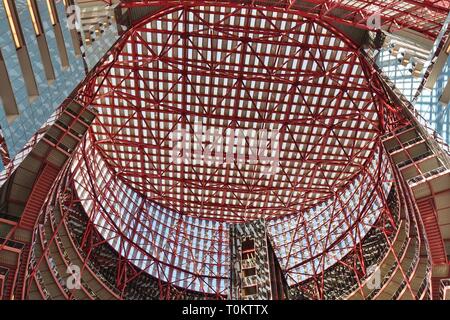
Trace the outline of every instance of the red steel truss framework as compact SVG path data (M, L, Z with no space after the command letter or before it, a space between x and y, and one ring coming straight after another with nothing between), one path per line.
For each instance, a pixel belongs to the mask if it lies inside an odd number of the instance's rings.
M357 27L362 29L373 30L374 26L371 22L374 14L379 14L384 30L393 31L407 28L418 32L431 39L435 39L441 29L450 9L450 2L439 0L435 1L419 0L348 0L325 1L317 0L307 0L303 1L287 0L271 1L267 0L255 1L248 0L246 1L235 1L233 2L265 6L266 5L290 9L301 9L307 16L331 23L337 23ZM179 4L191 5L199 2L197 1L182 0L174 1L141 1L125 0L121 2L121 6L127 8L133 8L143 6L171 6ZM221 3L224 1L208 1L211 3ZM104 1L108 3L112 1Z
M336 24L350 25L362 29L372 30L371 26L367 24L367 19L375 12L381 13L383 29L387 30L410 29L416 31L432 40L436 39L440 29L443 25L448 14L450 6L450 1L439 0L435 1L417 0L361 1L352 0L344 1L321 1L317 0L311 1L307 0L303 1L281 0L279 1L235 1L240 3L244 3L262 6L276 6L280 8L298 8L307 16L313 19L323 20L329 23ZM158 1L142 0L138 1L126 0L83 0L82 2L91 3L103 2L109 6L118 4L123 8L136 8L150 6L154 6L159 8L172 7L178 5L193 5L200 3L213 3L220 4L224 1L217 1L213 0L205 1L176 0L162 1ZM3 182L13 171L11 160L6 177L0 177ZM37 140L33 138L29 141L33 145ZM347 13L343 15L339 10L345 10ZM21 162L19 159L13 163Z
M300 16L278 10L268 11L245 6L173 8L136 26L116 56L104 82L94 87L98 94L91 104L99 114L90 132L95 138L94 145L119 177L135 190L156 202L180 213L226 221L244 221L255 218L288 214L305 210L335 195L356 176L373 156L375 143L383 131L384 106L356 48L331 27ZM198 123L219 131L219 142L224 144L230 132L239 129L278 130L279 168L277 174L265 174L263 161L239 163L234 153L234 160L228 164L190 160L177 163L170 156L176 145L172 134L180 128L192 132ZM202 138L192 138L193 144Z
M325 270L351 252L362 261L361 241L371 228L380 228L387 235L392 233L395 223L386 202L392 178L381 148L380 136L398 125L397 109L386 96L375 71L364 55L326 19L314 21L310 11L297 10L292 2L288 9L276 6L269 9L253 3L239 4L198 1L165 9L137 24L122 37L86 80L76 99L81 105L95 111L98 116L71 163L75 189L93 225L124 258L125 264L130 263L170 285L220 297L227 294L228 264L227 223L245 221L263 217L269 220L269 228L276 252L292 286L312 278L321 287ZM167 139L178 123L192 125L198 117L222 129L239 127L262 128L268 123L279 125L282 133L279 175L270 177L267 181L255 178L255 166L227 168L219 176L226 178L209 185L207 180L223 168L202 166L182 165L177 171L169 161ZM117 275L117 286L123 288L129 280L124 272ZM442 9L443 2L427 3L427 11ZM123 4L129 6L158 4L150 0ZM364 267L354 271L358 279L366 274ZM376 223L380 218L391 222L390 228ZM319 288L316 298L324 297Z

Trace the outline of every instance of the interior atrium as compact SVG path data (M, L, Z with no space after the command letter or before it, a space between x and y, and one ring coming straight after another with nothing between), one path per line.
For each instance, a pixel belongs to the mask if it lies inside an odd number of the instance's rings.
M343 0L178 1L0 0L0 300L450 300L450 58L450 0Z

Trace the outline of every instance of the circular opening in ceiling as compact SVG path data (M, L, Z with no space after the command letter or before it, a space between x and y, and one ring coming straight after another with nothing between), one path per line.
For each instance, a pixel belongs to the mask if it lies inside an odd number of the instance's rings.
M234 5L174 8L146 19L125 36L121 49L108 74L107 81L98 80L99 94L93 105L99 113L90 132L97 149L108 165L123 182L152 201L177 212L203 218L236 222L262 218L278 217L304 211L342 193L373 157L375 142L379 136L378 104L372 85L364 71L365 62L348 39L328 24L303 17L301 13Z

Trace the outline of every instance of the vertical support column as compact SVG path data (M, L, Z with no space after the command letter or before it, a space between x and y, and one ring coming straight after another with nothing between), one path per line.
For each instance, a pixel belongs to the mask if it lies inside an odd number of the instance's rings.
M264 299L282 299L286 297L285 281L273 250L267 237L266 226L264 220L260 219L255 221L243 224L234 224L230 226L231 271L231 299L255 300Z

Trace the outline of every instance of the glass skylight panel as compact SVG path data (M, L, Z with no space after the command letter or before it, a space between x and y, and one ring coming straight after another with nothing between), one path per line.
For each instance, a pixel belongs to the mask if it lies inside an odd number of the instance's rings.
M99 107L99 120L105 126L96 128L92 137L107 155L98 165L104 174L97 179L113 179L112 188L120 194L115 199L111 193L103 202L109 212L114 212L108 202L119 199L122 218L121 230L132 235L131 227L138 222L143 227L132 239L143 252L133 249L129 256L140 258L139 266L149 265L157 255L180 269L174 272L171 281L198 291L210 282L214 289L226 287L227 256L228 242L219 242L226 238L226 224L211 221L218 218L237 221L245 216L255 218L246 212L226 207L246 205L257 209L265 205L279 207L281 202L290 202L288 189L292 186L313 191L297 191L294 198L300 204L291 203L295 215L269 221L269 228L277 254L289 269L312 255L309 249L318 254L327 249L334 254L326 256L325 269L349 252L353 240L345 239L332 248L325 248L352 228L360 228L363 236L369 229L355 225L361 198L370 204L370 219L375 219L380 213L375 204L382 206L379 198L369 193L371 182L365 178L361 183L350 183L347 179L358 171L358 165L368 163L376 136L371 130L378 122L377 102L370 103L369 84L360 67L361 61L352 57L339 68L339 63L353 53L341 39L322 26L297 18L297 25L289 37L282 36L270 38L275 44L258 43L259 29L249 34L254 40L248 44L229 39L227 32L219 32L211 25L209 32L224 39L211 40L199 35L191 35L186 43L200 48L183 49L182 40L170 42L165 50L166 57L175 56L179 59L173 67L159 59L152 63L153 71L139 71L138 84L133 76L121 83L130 71L125 67L112 67L110 85L133 97L129 101L111 91ZM223 128L229 126L232 118L243 128L260 128L260 123L249 119L269 118L272 122L265 127L273 129L286 120L297 120L299 125L289 124L288 131L279 143L286 173L278 179L261 179L258 186L277 189L266 197L266 203L244 192L215 191L208 187L196 190L193 195L175 180L183 178L189 180L208 178L212 185L222 184L254 183L259 176L252 173L252 165L230 165L227 181L224 168L218 170L214 165L179 166L173 171L168 151L158 149L159 141L166 138L174 126L184 122L190 124L205 119L205 111L210 125ZM181 16L180 10L146 26L155 28L152 32L143 32L142 37L152 42L151 47L156 53L161 51L168 36L156 28L170 26ZM268 19L260 18L261 13L251 11L250 26L272 28L271 20L280 30L294 28L294 23L282 20L284 15L266 12ZM315 268L324 268L319 258L288 271L291 283L309 278ZM119 58L131 62L135 50L141 59L149 53L140 40L136 46L126 45L125 50L129 55ZM226 17L217 13L231 12L229 8L205 7L211 12L198 14L212 23ZM340 46L336 49L303 51L298 45L305 40L316 46ZM199 19L192 12L188 12L189 23L179 23L177 28L192 31L199 27L191 21ZM137 204L146 202L144 210L149 219L139 222L136 213ZM155 264L148 272L156 277L158 268L169 277L171 267ZM242 29L245 18L232 15L226 21ZM113 143L115 138L137 142L142 145L125 146ZM209 198L213 209L196 202L198 196ZM182 76L184 54L189 59L188 76ZM79 192L89 196L83 188L88 182L86 177L80 176ZM188 273L200 269L205 273L190 285L193 276ZM182 225L179 245L173 241L177 225ZM118 171L123 170L121 183L105 164ZM117 231L98 229L112 239L117 237ZM82 203L88 211L93 210L93 200L86 200ZM331 74L321 74L322 56L327 60L324 66ZM301 83L293 93L287 81ZM215 69L200 75L213 60ZM168 171L162 179L153 177L161 171ZM233 29L233 38L244 34ZM339 201L329 197L335 190ZM183 116L182 109L196 114ZM104 218L99 223L111 229ZM329 240L325 241L328 229L332 229ZM136 114L135 104L140 109L148 109ZM136 93L135 86L142 87L146 89ZM208 254L204 248L212 248L214 254ZM361 222L370 221L368 212ZM203 219L196 219L189 215L199 214ZM342 91L333 88L338 85L345 86ZM237 72L243 73L243 79L237 79ZM360 152L357 148L368 148L368 152ZM126 124L125 128L117 132L118 126ZM331 160L336 161L339 165L326 164ZM168 200L157 194L167 193ZM158 199L159 208L151 199ZM346 214L351 225L344 222ZM220 209L214 204L220 204L226 208ZM299 231L299 221L305 222ZM207 278L219 276L219 281ZM240 69L241 59L246 66ZM371 166L373 173L379 167ZM103 180L98 186L106 186ZM177 197L186 202L175 201Z

